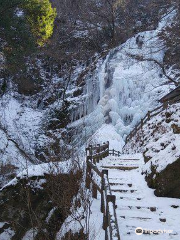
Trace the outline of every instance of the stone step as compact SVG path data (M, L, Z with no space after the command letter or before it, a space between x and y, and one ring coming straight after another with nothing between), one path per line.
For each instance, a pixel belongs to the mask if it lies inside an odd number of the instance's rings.
M124 189L131 190L133 186L133 188L135 190L137 190L137 188L134 188L135 187L131 184L115 184L117 183L114 184L110 183L111 187L111 189L118 189L116 190L120 189Z
M140 161L140 159L132 158L126 158L114 157L108 156L110 157L104 158L105 161L109 160L114 161Z
M147 221L154 220L152 218L148 217L135 217L127 216L123 215L125 216L121 215L123 216L119 216L123 221L123 219L126 220L133 220L134 222L135 218L137 220L143 221Z
M159 214L159 212L154 211L156 212L149 210L151 209L141 209L133 208L135 209L131 208L132 209L128 208L124 208L119 206L119 207L117 206L116 210L117 218L119 218L121 216L125 216L125 218L154 218L152 219L157 221L156 222L164 224L166 222L162 222L161 223L160 218L162 219L165 219L166 217Z
M121 197L125 197L126 195L128 202L131 202L132 199L133 202L137 200L134 200L139 197L139 192L136 191L132 192L129 191L125 192L112 191L113 194L116 195L116 200L121 202L125 201L121 199Z
M123 201L123 200L128 201L126 200L135 201L137 202L138 201L142 201L144 199L142 198L134 197L120 196L116 199L120 200L119 199Z
M125 167L127 166L103 166L102 164L101 168L108 170L106 169L114 169L126 171L130 171L136 169L140 168L138 167L140 166Z
M131 164L129 165L135 164L139 165L141 164L137 161L133 160L132 161L128 160L129 161L123 160L114 160L116 161L108 160L104 160L100 161L100 163L113 164L113 165L116 164L128 164L126 165Z
M110 182L110 185L113 186L127 186L131 188L133 185L129 183L130 184L126 183L116 183Z
M130 222L134 223L134 220L136 220L141 223L145 222L154 221L154 219L149 217L136 217L124 216L120 216L121 220L127 220L127 223L130 224L132 223ZM160 223L165 223L168 221L164 218L165 219L159 218L158 223L162 224Z
M155 212L159 209L157 207L153 207L139 206L134 206L128 205L130 206L124 206L118 207L118 210L148 210L152 212Z
M132 167L136 166L138 167L140 166L136 163L132 162L133 163L123 162L118 162L114 163L110 162L101 162L100 166L106 165L107 166L123 166Z
M121 177L119 178L113 178L111 173L108 175L110 175L109 178L109 182L112 183L116 184L114 183L121 184L125 182L129 182L129 184L133 184L131 182L130 183L128 178L126 179Z
M135 189L130 189L132 190L128 189L111 189L112 192L116 192L125 193L133 193L138 191Z

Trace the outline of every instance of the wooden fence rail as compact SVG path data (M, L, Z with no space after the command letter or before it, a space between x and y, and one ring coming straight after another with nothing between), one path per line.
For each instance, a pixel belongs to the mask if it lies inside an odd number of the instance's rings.
M160 106L151 111L148 111L148 112L143 119L141 119L140 123L137 124L127 137L126 139L126 143L133 137L135 136L138 130L142 129L142 128L146 122L150 120L152 117L156 116L161 112L169 107L169 105L171 105L175 103L174 101L168 101L170 102L166 102L164 103Z
M101 195L101 211L103 214L103 228L105 231L105 240L120 240L120 237L118 223L116 213L116 196L112 194L108 176L108 170L104 170L100 171L96 165L99 161L106 157L110 155L116 156L120 157L120 152L117 151L113 149L114 150L109 150L109 142L108 142L101 145L94 146L90 145L86 150L87 161L86 182L86 186L89 190L92 185L92 194L94 198L97 198L97 191L99 191ZM100 179L100 184L97 183L97 177L101 178Z

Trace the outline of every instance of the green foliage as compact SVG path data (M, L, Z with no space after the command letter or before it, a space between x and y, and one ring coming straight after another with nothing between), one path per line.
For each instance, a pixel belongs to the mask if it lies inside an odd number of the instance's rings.
M51 4L49 0L9 0L3 1L5 0L0 0L0 19L1 21L0 26L7 28L10 30L9 27L12 26L12 30L14 23L15 25L14 21L17 22L17 21L22 23L22 19L24 23L29 24L31 28L33 34L37 39L38 44L41 46L50 38L53 32L55 17L56 19L56 9L52 8ZM21 9L25 10L25 17L23 18L19 18L15 13L15 12L18 8Z
M25 0L25 2L24 7L27 14L27 19L29 24L30 24L32 32L37 39L38 44L41 46L43 46L53 33L54 23L56 16L56 9L52 8L51 3L50 4L49 0Z

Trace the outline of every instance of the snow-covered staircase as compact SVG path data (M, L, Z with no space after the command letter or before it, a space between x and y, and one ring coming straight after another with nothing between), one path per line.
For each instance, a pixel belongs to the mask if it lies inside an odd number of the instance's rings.
M159 239L157 240L167 239L180 240L180 199L164 198L155 197L153 190L148 187L141 170L144 164L143 159L141 155L121 155L121 157L108 156L96 164L99 170L108 170L108 176L112 194L116 196L116 206L117 204L116 212L121 240L152 239ZM166 230L168 233L145 233L140 236L135 233L136 228L142 228L143 230L162 231Z

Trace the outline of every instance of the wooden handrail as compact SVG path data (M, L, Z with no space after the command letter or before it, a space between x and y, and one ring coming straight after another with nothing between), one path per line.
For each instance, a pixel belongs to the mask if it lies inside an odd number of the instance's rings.
M114 150L109 150L109 155L120 157L121 153L120 152L113 149Z
M118 223L116 213L116 196L112 194L108 176L108 170L104 170L100 171L96 165L97 162L110 155L116 156L120 157L120 152L113 149L109 151L109 142L108 142L101 145L93 146L91 145L86 148L87 161L86 182L86 187L90 189L90 186L92 186L92 196L97 199L97 191L99 191L101 195L101 211L103 214L103 228L105 231L105 240L120 240L120 237ZM98 185L95 178L93 178L95 172L101 180L101 187Z
M152 118L152 117L156 116L161 112L169 107L169 105L172 105L178 102L177 100L177 102L171 101L163 103L161 106L160 106L151 111L148 111L148 112L142 120L141 118L141 120L134 128L129 134L126 138L126 143L133 137L134 137L138 130L142 128L146 122Z
M89 160L87 160L87 166L91 168L95 173L96 171L96 173L99 177L103 177L102 176L101 170L100 172L99 170L95 164L94 164Z

